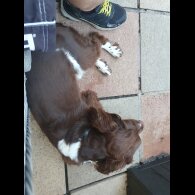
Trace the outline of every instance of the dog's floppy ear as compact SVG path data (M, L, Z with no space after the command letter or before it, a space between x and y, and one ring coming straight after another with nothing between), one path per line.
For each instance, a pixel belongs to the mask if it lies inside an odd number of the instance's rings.
M126 164L124 160L118 160L107 158L104 159L99 161L98 161L95 166L96 170L101 173L105 174L109 174L109 173L123 168Z
M88 117L89 121L93 127L94 127L100 131L101 133L105 133L109 132L113 129L114 125L113 120L112 122L112 117L107 113L101 109L97 108L99 109L93 108L95 107L90 107L88 111Z
M96 121L98 118L98 114L97 110L93 107L90 107L87 114L88 114L88 118L90 122Z

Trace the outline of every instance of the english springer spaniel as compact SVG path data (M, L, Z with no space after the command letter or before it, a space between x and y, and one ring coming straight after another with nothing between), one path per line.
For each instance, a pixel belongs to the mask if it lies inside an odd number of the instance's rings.
M141 141L139 134L143 129L143 122L139 120L128 119L123 121L120 116L116 114L106 112L103 108L98 100L96 93L90 90L80 92L78 87L77 80L81 79L86 70L93 66L97 66L102 73L109 75L111 74L111 70L105 62L100 59L100 51L102 47L113 56L117 58L121 56L122 52L117 44L112 45L107 38L95 32L90 33L86 36L80 35L74 28L57 25L57 38L56 36L57 47L56 51L43 53L41 52L32 52L32 66L31 71L27 73L27 96L30 109L35 119L45 134L62 155L63 158L66 163L78 165L87 161L92 161L97 171L106 174L119 169L132 162L133 156Z

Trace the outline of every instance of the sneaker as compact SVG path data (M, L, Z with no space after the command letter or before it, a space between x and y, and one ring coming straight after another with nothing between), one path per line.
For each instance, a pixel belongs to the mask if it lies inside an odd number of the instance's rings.
M92 25L96 28L102 30L110 30L114 29L118 27L126 21L126 10L117 4L112 3L107 0L106 0L100 5L91 11L82 11L71 4L70 4L68 0L61 0L61 11L62 15L69 19L76 21L82 20Z

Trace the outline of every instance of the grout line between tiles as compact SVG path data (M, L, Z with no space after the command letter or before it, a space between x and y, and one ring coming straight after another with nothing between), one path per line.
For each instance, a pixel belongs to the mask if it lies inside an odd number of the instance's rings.
M126 10L127 11L129 11L130 13L130 11L138 13L144 13L157 14L166 15L170 16L170 12L166 11L156 10L145 8L141 8L137 7L139 8L124 7ZM138 5L139 7L139 4Z
M137 0L137 6L139 10L140 8L140 0Z
M68 178L68 173L67 164L64 163L65 167L65 176L66 190L66 195L70 195L69 189Z
M170 90L163 90L159 91L154 91L142 92L142 95L154 95L166 93L170 93Z
M141 70L141 66L142 68L141 63L141 17L139 12L138 17L138 26L139 42L139 91L138 95L139 107L139 117L140 121L142 119L141 112L141 103L142 87L142 83ZM139 9L140 7L140 0L137 0L137 5Z
M131 94L127 95L114 96L102 97L98 98L99 100L103 100L116 99L130 97L134 97L138 95L139 94Z
M138 32L139 36L139 92L138 97L139 105L139 109L138 107L139 111L138 110L139 114L139 119L142 120L142 108L141 110L142 106L141 98L142 92L142 82L141 71L142 67L141 64L142 66L141 53L141 45L142 47L141 42L141 14L139 13L141 13L139 10L138 16L139 28ZM139 162L141 161L143 154L143 142L142 142L139 149ZM137 6L140 11L140 0L137 0Z
M142 80L141 75L141 17L139 12L138 17L138 27L139 31L138 29L139 43L139 91L141 94L142 89L141 91L142 84L141 86L142 82L141 84ZM139 9L140 7L140 0L137 0L138 6Z
M126 171L119 173L106 178L101 179L87 184L73 189L69 191L71 192L75 192L81 190L90 186L92 186L96 184L104 181L115 177L123 174L127 174L127 171Z

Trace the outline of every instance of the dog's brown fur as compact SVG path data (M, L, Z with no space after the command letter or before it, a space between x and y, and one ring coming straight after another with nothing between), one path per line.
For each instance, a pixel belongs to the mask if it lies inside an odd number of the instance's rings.
M106 174L119 169L132 162L133 155L141 142L139 134L143 128L143 122L135 120L122 120L118 115L106 112L102 107L98 100L96 93L89 90L80 93L74 71L70 63L62 52L49 52L45 53L37 52L33 52L32 57L32 66L31 71L27 73L27 93L29 106L33 115L43 131L47 136L53 145L56 147L59 140L64 139L69 144L76 142L82 137L81 145L78 156L78 162L73 161L68 157L63 156L64 162L72 164L78 164L88 160L96 161L95 167L100 172ZM101 45L105 43L107 39L97 33L91 33L85 37L81 35L75 30L69 27L57 26L57 47L66 49L72 54L84 70L93 66L100 55L100 51ZM90 131L86 137L83 136L86 131L87 128Z

